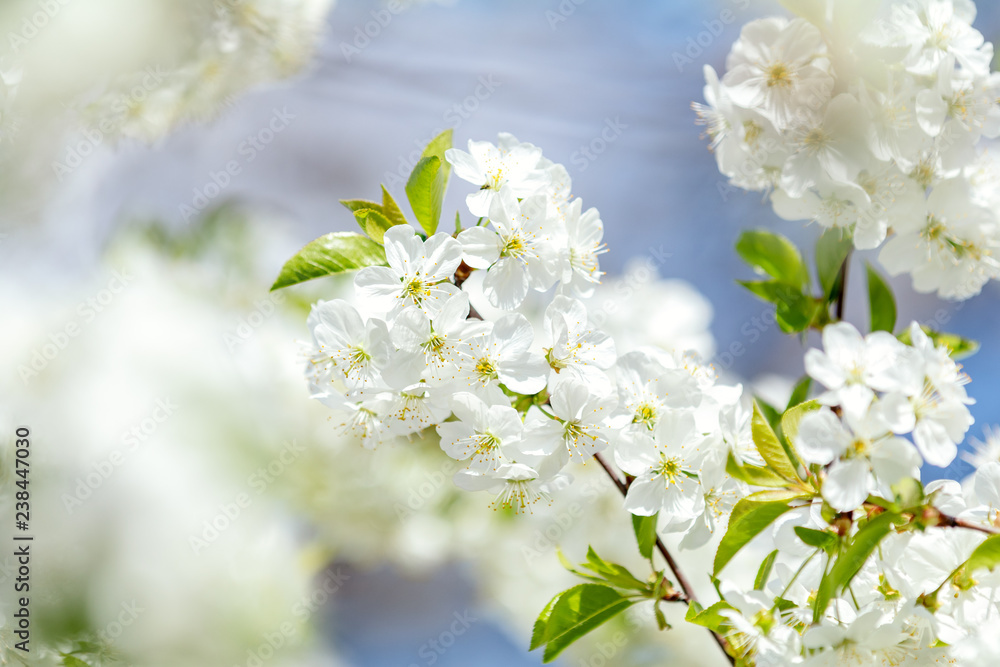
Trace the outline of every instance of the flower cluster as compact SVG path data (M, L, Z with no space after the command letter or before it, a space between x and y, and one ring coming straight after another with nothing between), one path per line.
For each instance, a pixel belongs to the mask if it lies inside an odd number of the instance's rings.
M771 527L768 547L776 550L773 566L754 590L746 591L728 581L719 586L727 607L720 612L730 622L732 644L751 665L824 665L955 664L988 664L995 642L978 632L1000 616L1000 575L976 570L970 557L1000 523L1000 461L985 462L964 485L949 480L929 483L922 492L930 500L920 517L891 517L883 498L906 502L905 480L918 480L923 461L943 467L951 462L972 421L964 386L967 380L945 348L936 346L915 323L909 330L909 345L882 331L863 336L850 324L836 323L823 329L824 350L812 349L806 355L806 371L826 388L788 437L802 464L810 471L805 478L819 488L822 502L796 501ZM886 526L877 548L861 554L841 554L842 545L875 526L880 514ZM816 604L844 556L853 559L857 571L843 592ZM954 529L962 521L981 530Z
M720 170L733 187L769 191L775 212L787 220L812 220L825 227L851 228L857 249L881 248L880 261L894 275L910 272L915 290L961 300L977 294L986 282L1000 276L1000 265L995 254L1000 242L995 165L977 146L981 139L1000 136L1000 75L989 71L994 49L972 25L976 7L967 0L896 0L879 3L822 3L794 0L786 3L801 17L761 19L747 24L730 52L722 79L706 65L705 105L694 105L705 127Z
M936 347L915 322L910 329L911 347L886 332L875 332L864 338L851 324L837 323L823 329L824 351L813 349L806 354L806 372L828 388L818 399L825 407L803 417L795 443L805 463L829 466L823 488L823 498L837 511L850 511L861 505L869 494L891 495L890 487L906 477L918 478L922 460L939 467L948 466L957 456L957 447L974 421L966 405L973 403L963 388L968 380L944 348ZM899 436L912 434L913 443Z
M217 0L193 5L186 20L185 42L192 46L171 67L156 67L152 78L149 70L123 75L108 83L94 100L78 107L82 120L88 127L114 127L113 139L126 138L152 143L182 123L210 119L235 102L238 96L258 84L287 78L301 69L311 57L333 0Z
M594 325L583 300L600 281L603 226L597 209L584 210L580 199L570 196L570 178L563 166L546 160L538 148L501 133L497 144L470 141L468 152L450 149L445 153L457 176L479 187L466 201L479 224L452 234L438 233L425 238L407 223L389 227L383 237L387 266L371 266L358 271L354 283L368 316L343 299L316 303L308 321L314 337L307 369L315 397L344 416L343 427L370 448L387 439L436 429L443 452L466 465L454 478L463 489L493 491L499 505L524 508L569 482L567 467L573 459L584 464L603 451L633 479L625 506L637 515L663 514L665 530L686 531L689 544L702 544L746 488L724 472L730 453L742 458L750 451L749 414L741 404L742 388L717 385L713 372L685 354L649 348L618 355L614 341ZM532 323L525 298L530 291L544 292L553 289L541 323ZM470 295L499 314L484 321L470 303ZM467 279L474 269L486 272L477 291Z
M596 464L613 478L631 515L640 551L655 569L646 582L590 550L585 565L589 600L577 599L578 588L558 594L538 619L533 639L550 662L567 645L560 640L563 624L615 603L623 609L638 600L689 602L688 620L710 628L736 665L932 664L959 658L975 665L993 646L977 629L1000 614L1000 569L1000 497L1000 463L992 437L971 458L978 470L968 482L920 483L922 465L951 465L972 423L966 377L948 345L975 346L967 340L912 325L895 337L895 311L867 336L829 312L831 301L813 298L812 326L822 331L823 348L805 352L806 374L782 410L745 396L741 386L724 385L691 354L646 347L624 352L595 322L608 314L588 306L588 297L599 294L603 228L599 213L572 196L567 170L545 159L538 148L502 133L496 144L470 141L468 152L451 149L449 132L431 142L407 183L407 195L424 232L410 225L386 189L381 202L345 200L368 236L339 233L319 239L286 264L276 286L317 276L314 252L334 252L335 264L362 265L354 280L357 304L341 299L316 303L308 320L313 337L307 369L314 397L341 415L340 429L369 448L391 439L434 436L445 454L462 464L453 481L463 490L492 492L496 505L519 510L571 488L573 464ZM672 532L683 550L701 547L715 537L718 545L712 570L721 599L705 610L657 537ZM426 212L440 209L442 164L477 188L465 201L477 223L442 234ZM780 243L760 243L752 255L786 281L808 274L799 254ZM740 586L724 570L751 542L772 552L761 561L752 591ZM544 312L536 320L530 293L543 294ZM655 570L656 547L673 572ZM794 112L779 104L775 119Z

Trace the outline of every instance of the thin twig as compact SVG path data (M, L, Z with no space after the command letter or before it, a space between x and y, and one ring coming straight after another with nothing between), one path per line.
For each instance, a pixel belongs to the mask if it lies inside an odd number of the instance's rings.
M959 527L979 531L991 535L1000 535L1000 530L991 526L986 526L963 519L954 518L942 515L943 525L955 527Z
M469 278L474 270L464 262L461 262L454 275L454 285L460 289L465 281ZM477 319L482 320L484 319L470 302L469 315L468 313L467 319Z
M692 587L681 571L679 566L658 535L656 541L657 550L662 555L675 579L683 592L683 597L678 597L678 601L689 604L698 600ZM612 469L610 465L599 453L595 453L594 457L604 470L623 496L627 495L628 487L621 480L616 472ZM730 654L729 645L725 638L713 631L711 634L731 664L735 665L735 658Z

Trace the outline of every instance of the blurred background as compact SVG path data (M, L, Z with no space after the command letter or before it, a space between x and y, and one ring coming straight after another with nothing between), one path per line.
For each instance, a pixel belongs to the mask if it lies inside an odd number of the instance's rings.
M24 0L0 8L8 48L0 62L0 308L4 371L0 381L0 441L24 425L32 431L33 612L38 650L26 664L59 664L441 666L537 665L541 657L526 651L531 622L550 597L574 581L558 564L556 545L576 561L591 542L602 555L636 565L630 525L606 480L585 469L570 495L518 518L491 510L486 496L458 493L449 481L455 463L420 441L370 452L335 437L325 407L309 400L296 341L308 338L304 319L312 301L348 295L351 280L323 279L272 295L267 291L285 259L316 236L356 226L340 198L375 198L381 181L402 201L403 184L422 146L442 129L454 128L456 145L510 131L568 167L576 195L601 211L610 250L601 260L609 276L593 304L628 309L619 342L694 349L723 375L779 397L802 372L802 343L777 331L769 311L734 282L749 275L732 248L740 229L771 227L810 249L819 230L779 220L758 194L727 192L689 106L702 98L704 64L722 70L729 47L746 21L783 10L765 1L457 0L453 2L230 0ZM708 636L692 630L658 633L647 609L604 628L566 654L561 665L719 665ZM1000 323L998 286L961 305L915 294L905 277L894 282L901 317L992 344ZM988 345L964 362L972 381L974 437L999 419L1000 346ZM25 658L11 648L12 558L0 556L0 664ZM1000 33L1000 5L982 2L976 25L991 41ZM12 524L10 442L3 442L4 535ZM847 319L867 325L862 285L849 285ZM972 469L959 458L950 469L925 468L927 478L962 478ZM454 182L444 211L461 208L464 190ZM696 564L705 554L687 553L680 560ZM99 121L120 105L109 128Z

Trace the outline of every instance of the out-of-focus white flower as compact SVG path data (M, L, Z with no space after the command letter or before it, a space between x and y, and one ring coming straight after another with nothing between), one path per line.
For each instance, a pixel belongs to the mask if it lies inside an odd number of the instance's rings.
M989 463L1000 461L1000 428L987 426L985 430L983 440L972 438L971 443L973 448L973 452L962 452L960 455L961 458L975 467L979 468Z
M968 0L890 0L884 3L790 1L783 3L802 16L789 22L778 17L749 22L733 46L721 82L712 68L706 68L705 105L696 105L698 122L706 126L719 169L737 188L770 191L775 213L788 220L813 220L824 226L849 229L857 249L883 248L879 259L893 275L911 272L916 290L959 301L976 295L985 283L1000 276L1000 221L981 174L974 189L965 180L975 177L976 165L983 162L977 142L1000 135L1000 75L989 70L994 49L971 24L976 7Z
M912 273L914 289L921 292L938 292L941 297L964 299L979 293L983 285L1000 274L1000 261L994 256L1000 246L1000 239L996 235L997 222L993 213L972 204L969 183L963 179L951 179L938 184L926 199L911 200L912 207L895 209L890 216L890 224L896 233L885 245L879 255L880 261L892 275Z
M779 18L754 20L745 25L727 60L727 72L723 80L733 100L742 107L757 109L780 128L786 128L796 120L804 120L801 116L815 114L829 98L835 82L827 70L826 47L816 27L801 19L790 21Z

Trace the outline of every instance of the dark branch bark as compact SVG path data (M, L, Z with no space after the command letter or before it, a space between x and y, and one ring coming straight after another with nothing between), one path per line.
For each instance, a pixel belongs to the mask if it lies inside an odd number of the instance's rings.
M678 564L658 535L656 541L656 548L666 562L669 569L683 592L683 596L678 596L676 600L688 604L698 601L694 591ZM628 488L611 466L599 453L595 453L594 457L604 470L623 496L627 495ZM730 653L729 645L725 638L712 631L712 636L731 664L736 665L735 660Z

